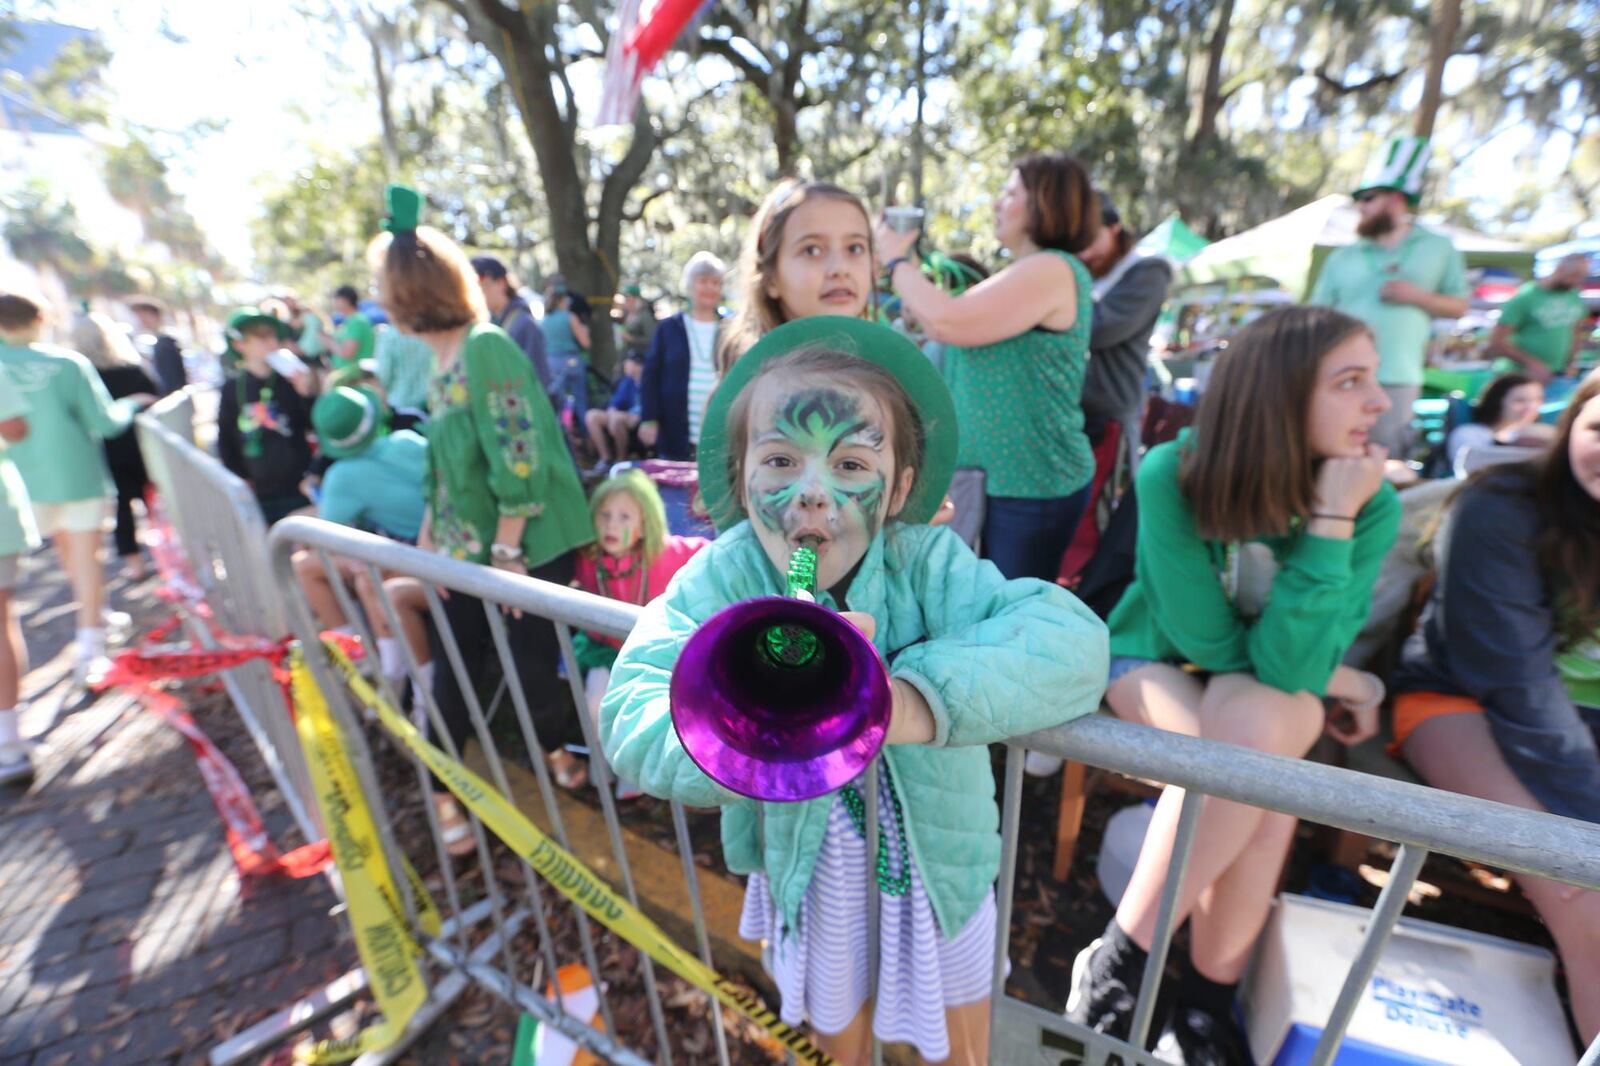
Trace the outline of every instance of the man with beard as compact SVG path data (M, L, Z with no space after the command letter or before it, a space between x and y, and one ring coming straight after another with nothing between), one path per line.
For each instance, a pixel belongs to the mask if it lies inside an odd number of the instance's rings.
M1324 265L1308 302L1333 307L1363 320L1372 329L1380 356L1379 380L1392 402L1368 438L1388 449L1391 458L1405 459L1409 445L1413 403L1419 397L1433 318L1457 319L1470 307L1463 259L1448 238L1417 224L1410 214L1419 202L1428 147L1425 137L1393 137L1369 164L1367 179L1353 194L1360 213L1357 242L1335 249Z
M1571 370L1584 337L1588 309L1577 291L1588 275L1588 257L1580 252L1563 257L1545 279L1526 283L1503 306L1489 342L1490 351L1500 356L1493 367L1495 373L1522 372L1543 383Z
M1173 263L1165 257L1138 251L1135 236L1127 230L1109 197L1103 191L1099 193L1102 227L1094 242L1079 255L1095 280L1093 291L1094 306L1090 340L1090 354L1081 402L1085 415L1085 432L1092 444L1099 445L1109 422L1120 422L1127 443L1131 469L1138 465L1140 422L1144 398L1150 338L1167 295L1174 271Z

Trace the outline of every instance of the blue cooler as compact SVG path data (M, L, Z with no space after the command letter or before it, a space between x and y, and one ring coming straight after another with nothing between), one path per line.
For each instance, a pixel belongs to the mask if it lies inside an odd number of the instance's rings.
M1358 1004L1335 1062L1342 1066L1534 1066L1572 1063L1576 1057L1555 988L1553 955L1542 948L1423 921L1402 919L1396 926ZM1278 898L1242 987L1241 998L1251 1051L1259 1066L1297 1066L1308 1062L1361 942L1371 913L1366 908L1286 894Z

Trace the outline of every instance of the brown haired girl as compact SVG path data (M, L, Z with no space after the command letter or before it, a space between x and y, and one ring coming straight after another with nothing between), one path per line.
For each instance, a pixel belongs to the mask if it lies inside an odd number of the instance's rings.
M753 218L736 271L742 289L739 309L718 348L719 377L723 375L759 338L785 322L823 314L865 318L874 296L872 229L867 209L858 196L835 184L786 179L770 192Z
M396 328L425 340L435 355L435 372L429 387L429 498L418 545L457 558L566 585L574 576L575 550L593 539L584 495L553 410L525 353L503 330L487 323L482 293L469 259L453 241L435 228L417 226L421 198L411 189L390 185L388 230L369 247L369 262L379 280L380 299ZM517 612L507 618L508 636L539 739L562 785L577 787L585 782L582 767L564 745L578 738L577 722L556 674L560 646L550 621ZM467 679L480 676L495 653L482 602L456 591L443 604L461 654ZM470 729L469 713L454 670L445 668L434 673L434 696L457 751ZM446 792L435 794L447 845L455 852L472 849L467 822ZM434 661L447 662L442 645L435 645Z
M899 233L880 222L877 239L888 279L930 339L950 346L944 356L945 374L956 403L961 436L960 466L984 470L986 514L981 534L984 553L1009 578L1028 576L1053 580L1086 504L1095 461L1084 433L1081 400L1092 315L1091 281L1077 254L1090 246L1101 227L1099 204L1083 166L1065 152L1032 153L1018 161L994 205L995 235L1015 260L1011 266L961 294L953 296L922 275L909 258L919 233Z
M1396 492L1383 481L1384 450L1367 439L1389 402L1376 378L1379 358L1370 333L1358 320L1326 308L1298 307L1272 312L1239 332L1218 360L1192 430L1148 453L1135 481L1140 511L1134 580L1109 619L1112 657L1106 701L1120 718L1290 757L1302 757L1324 730L1348 744L1373 734L1384 687L1375 678L1340 664L1370 611L1372 587L1401 517ZM1293 817L1207 796L1201 808L1191 863L1178 895L1177 922L1192 917L1189 967L1157 1050L1172 1062L1246 1062L1230 1015L1234 990L1265 919L1295 829ZM1126 1038L1172 850L1183 792L1169 787L1158 804L1128 889L1104 934L1079 955L1074 971L1068 1017L1114 1036ZM1352 722L1325 721L1324 698L1349 711Z
M1600 821L1600 756L1595 739L1600 720L1597 641L1600 637L1600 377L1591 373L1570 400L1551 449L1533 460L1486 470L1470 481L1452 504L1437 544L1438 576L1419 630L1407 644L1395 681L1394 734L1407 759L1423 778L1438 788L1589 821ZM1600 1034L1600 895L1517 874L1518 883L1550 928L1566 968L1573 1011L1585 1043Z

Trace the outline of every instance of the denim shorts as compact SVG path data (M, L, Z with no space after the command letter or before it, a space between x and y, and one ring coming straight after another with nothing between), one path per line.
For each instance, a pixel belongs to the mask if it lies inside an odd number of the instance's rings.
M1137 669L1158 661L1134 656L1112 656L1109 665L1107 684L1108 689L1123 676Z

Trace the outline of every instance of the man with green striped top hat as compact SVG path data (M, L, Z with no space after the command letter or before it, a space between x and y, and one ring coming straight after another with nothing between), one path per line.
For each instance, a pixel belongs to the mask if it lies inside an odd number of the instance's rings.
M1318 277L1309 302L1334 307L1364 321L1372 329L1380 355L1379 379L1392 403L1373 431L1370 440L1387 448L1391 457L1405 458L1409 444L1412 407L1421 390L1424 364L1434 318L1459 318L1469 307L1464 261L1448 237L1415 223L1412 213L1420 201L1429 142L1416 136L1395 136L1369 162L1366 178L1353 193L1360 214L1356 241L1332 252Z

